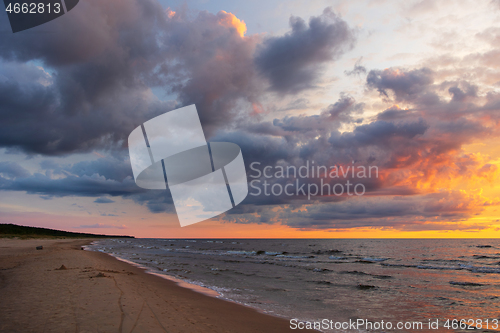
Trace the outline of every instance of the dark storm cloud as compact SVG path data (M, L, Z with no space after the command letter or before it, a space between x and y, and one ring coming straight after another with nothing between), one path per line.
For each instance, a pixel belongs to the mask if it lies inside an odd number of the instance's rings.
M165 42L168 46L168 52L176 57L181 65L180 71L171 70L169 80L175 79L176 83L171 90L178 95L179 102L183 105L196 104L206 135L211 136L217 129L231 126L234 119L248 114L252 104L257 102L262 89L256 76L253 61L253 55L256 44L261 40L256 36L242 37L234 27L228 27L225 22L234 18L231 13L219 12L216 16L202 11L193 22L174 18L169 25L169 32ZM242 102L248 106L242 108Z
M382 96L389 97L388 91L392 91L397 101L415 101L416 98L421 96L433 82L433 72L427 68L416 69L408 71L390 68L382 71L380 70L371 70L368 74L366 82L367 86L372 89L376 89Z
M9 162L0 162L0 190L21 191L29 193L55 197L74 196L101 197L106 195L127 197L144 192L145 190L137 187L133 179L128 158L122 154L115 154L92 161L88 161L64 165L58 164L53 161L45 160L40 163L45 174L29 172L17 163ZM109 200L106 198L98 198L98 200Z
M445 229L445 226L439 223L449 223L447 229L454 229L458 230L463 228L460 224L451 222L459 222L465 220L473 213L480 212L484 206L490 204L485 200L472 195L467 195L459 191L443 191L424 195L420 195L397 197L376 197L352 198L348 200L341 200L334 202L318 202L300 207L289 206L274 212L268 207L257 207L257 212L263 211L267 218L263 221L259 220L259 214L254 211L236 211L232 214L227 214L224 218L228 221L239 223L276 223L276 221L283 221L290 227L307 230L316 229L344 229L364 227L387 227L402 230L426 230L433 229L432 225L437 225L436 229ZM475 226L471 229L485 228L481 226ZM250 217L247 213L254 213Z
M286 117L269 122L250 123L242 127L244 131L225 133L224 140L236 142L242 147L248 174L255 175L254 171L249 169L249 164L255 160L261 163L257 168L261 170L265 166L301 166L308 160L320 165L332 166L340 164L375 165L380 168L381 178L356 180L366 186L366 196L356 199L341 197L316 197L309 201L303 196L248 196L240 207L229 212L224 218L229 221L244 223L274 223L278 221L301 229L366 227L371 226L385 226L398 229L425 230L433 227L427 223L434 223L436 229L461 228L458 222L446 226L445 221L461 221L481 212L490 202L484 198L459 192L434 192L438 186L445 187L450 179L468 179L469 175L477 175L485 179L493 179L496 169L473 154L461 154L461 146L494 133L484 121L494 116L500 104L495 94L488 94L484 105L477 100L478 92L475 86L466 82L445 82L434 85L432 80L424 78L431 72L425 70L399 71L397 75L400 79L390 80L386 77L397 74L392 69L390 74L385 73L380 87L407 101L412 100L417 109L402 110L396 105L358 125L357 113L364 107L345 94L318 115ZM291 179L273 179L268 179L269 186L275 184L286 185ZM342 123L354 125L352 131L339 131ZM452 98L447 101L438 97L438 93L449 93ZM319 179L308 179L306 183L319 185ZM269 215L272 207L276 207L274 217ZM425 96L436 96L432 101ZM261 214L265 215L266 219L260 220ZM290 214L278 214L288 210ZM486 175L482 174L481 170L487 170ZM326 181L332 184L337 181Z
M107 196L116 197L118 196L132 200L136 203L145 206L153 213L168 212L175 212L170 190L146 190L138 187L133 179L130 163L126 154L117 151L117 153L91 161L87 161L70 164L58 164L51 160L44 160L39 164L46 174L36 173L32 174L16 163L10 162L0 162L0 190L11 191L19 191L39 195L45 199L70 196L96 197L95 203L104 204L116 202Z
M233 120L242 118L259 108L259 98L263 91L263 81L258 76L256 66L278 80L273 63L280 55L275 53L283 46L288 47L288 56L293 55L291 61L275 63L278 67L286 64L287 75L292 75L293 87L309 85L314 81L321 64L334 59L353 44L352 32L346 23L328 9L319 17L312 17L308 26L299 18L292 18L292 32L283 37L268 39L255 61L255 48L261 41L259 36L243 37L233 23L234 15L222 11L216 14L201 12L193 19L181 11L175 14L164 10L153 0L139 1L131 0L106 2L88 0L66 16L33 29L33 33L7 34L0 40L0 146L20 148L26 152L59 155L96 149L122 148L130 131L145 121L171 109L185 105L196 104L207 137L211 136L219 129L232 126ZM177 99L167 102L158 100L150 91L151 87L162 90ZM52 33L34 33L46 28ZM299 82L305 74L305 82Z
M356 61L356 62L353 69L348 71L347 70L343 72L348 76L359 76L363 75L367 73L367 68L361 65L362 58L361 58Z
M212 140L215 142L232 142L237 144L241 148L245 163L247 165L253 161L260 161L264 164L273 163L273 164L280 160L292 160L297 155L293 143L288 142L285 138L266 135L262 135L258 133L249 133L245 131L233 131L229 132L220 133Z
M92 161L85 161L76 163L67 169L67 171L80 177L85 176L90 176L97 174L111 180L115 180L121 182L125 179L133 177L130 162L126 154L117 154L114 156L112 155Z
M131 199L138 204L146 206L150 212L155 213L164 213L162 212L171 213L175 213L175 209L171 195L170 191L167 189L166 191L162 190L149 190L137 195L131 196Z
M78 177L87 176L91 176L96 174L104 177L107 179L122 182L124 179L133 177L131 166L127 152L119 150L111 153L107 156L103 156L97 159L93 160L79 162L72 164L59 164L52 160L43 160L39 163L41 168L47 176L58 175L73 175Z
M296 110L305 109L309 106L310 102L308 99L304 98L299 98L287 104L284 108L279 110L279 111L283 111Z
M258 47L255 62L261 74L269 79L272 90L283 94L294 93L313 87L319 77L319 73L324 63L334 60L342 54L353 47L355 39L353 30L328 7L321 16L311 17L308 24L301 18L291 16L290 21L291 31L283 36L279 37L272 37L264 41L262 45Z
M230 125L232 120L250 110L262 85L255 83L253 56L258 37L242 37L232 24L233 15L222 11L215 15L203 11L193 18L182 12L176 13L166 11L154 0L139 1L131 0L106 2L90 0L79 5L78 9L43 26L32 29L31 33L5 34L0 41L0 146L20 148L26 152L58 155L104 148L123 148L130 131L145 121L176 107L196 103L206 133L209 137L217 128ZM160 89L177 100L167 102L158 100L151 92L150 88ZM247 103L246 108L236 107L240 100ZM9 23L2 20L2 27ZM52 33L40 33L45 29Z
M459 102L457 103L465 102L467 98L472 97L477 97L478 86L472 85L466 82L463 83L462 84L463 88L461 88L457 85L453 86L448 89L449 92L452 96L452 102Z
M30 31L16 34L4 34L0 40L0 89L0 146L18 147L28 152L58 155L78 151L87 151L93 148L120 146L132 129L148 118L171 109L173 105L155 100L149 94L142 73L152 70L162 55L155 39L164 28L164 12L158 3L146 0L138 2L132 1L110 1L105 4L97 1L86 1L78 6L78 10ZM42 63L47 72L32 63L22 64L32 59ZM23 78L29 73L32 79L28 81ZM1 19L2 27L9 23Z
M132 194L139 193L144 191L136 186L134 180L129 177L122 182L106 179L105 177L95 174L91 176L84 176L80 177L72 175L61 178L54 179L42 174L36 173L28 177L20 178L13 180L8 180L4 178L0 178L0 190L20 191L24 191L30 194L37 194L55 196L61 197L74 195L81 196L97 197L105 194L113 196L128 196Z
M0 162L0 173L9 178L22 178L27 177L31 174L28 171L17 163L13 162Z
M361 147L364 146L388 146L390 141L394 140L403 141L413 140L416 136L424 134L429 127L429 125L425 123L422 118L418 122L396 124L391 122L381 121L376 121L369 124L357 126L353 132L340 135L331 136L329 141L333 147L345 148L351 146Z
M158 56L158 47L154 39L153 29L160 29L165 25L164 10L157 1L147 0L142 1L120 0L108 0L105 7L101 2L91 0L80 3L77 10L56 20L30 30L30 33L4 34L0 43L0 54L4 59L26 61L37 59L44 61L48 66L73 65L94 61L97 56L101 65L113 65L105 61L107 54L114 53L116 66L125 61L137 59L144 57L148 58ZM9 24L3 12L0 23L3 31ZM122 76L127 77L134 68L130 67ZM135 46L134 50L126 50L126 46ZM115 80L114 76L109 80ZM100 68L105 70L104 66Z
M330 117L330 121L332 120L346 123L350 122L354 122L358 123L362 120L354 117L358 114L362 113L364 107L363 103L356 103L354 98L344 93L341 93L339 100L333 104L329 105L325 113L329 113Z
M286 71L292 78L290 89L310 85L315 79L321 64L334 59L353 44L353 35L346 23L328 9L319 17L311 18L308 28L302 19L292 17L292 32L285 36L268 40L255 61L253 52L260 41L260 36L242 37L232 22L234 15L220 11L216 15L201 11L193 20L181 11L175 14L164 11L156 1L113 1L104 5L101 1L90 1L80 4L79 9L32 31L47 29L52 33L25 33L5 36L0 41L0 93L0 145L6 147L18 147L27 152L56 155L101 148L119 148L123 146L130 131L144 121L181 105L196 104L206 134L209 138L219 129L231 126L233 120L243 117L260 105L258 99L263 90L263 84L257 75L256 64L277 83L279 73L272 67L286 65ZM166 102L158 100L150 91L149 87L156 87L176 97L176 101ZM273 64L282 46L286 46L294 59ZM32 60L41 62L45 70L32 63L23 63ZM242 100L247 106L241 107Z
M107 179L103 176L96 173L90 176L86 175L78 176L69 174L61 178L54 178L38 173L25 177L12 179L3 177L0 171L0 190L11 191L21 191L30 194L37 194L46 199L54 197L79 196L82 197L99 197L93 202L102 204L115 202L112 200L103 196L107 195L114 197L119 196L132 200L141 205L145 205L152 213L169 212L175 212L173 202L169 191L161 190L146 190L138 187L130 176L120 181L111 179Z
M225 141L237 143L242 149L248 175L252 174L248 164L257 161L263 166L288 165L301 166L308 160L321 165L331 166L340 164L376 165L386 172L384 178L357 180L366 186L366 198L373 196L415 196L418 192L409 183L404 183L410 173L424 183L436 175L431 172L456 176L455 173L470 174L477 170L490 170L467 155L458 157L454 153L463 144L482 133L480 123L461 118L451 121L442 121L431 117L426 112L405 110L394 107L384 112L378 118L358 124L359 113L363 110L363 106L348 95L342 93L338 100L324 109L317 115L278 118L270 122L246 121L233 131L219 131L212 141ZM47 175L36 174L20 180L16 179L2 178L0 182L2 189L24 191L47 196L61 196L74 195L99 197L108 195L128 198L156 213L175 211L170 193L166 191L149 191L138 188L133 183L128 159L125 153L116 153L96 160L62 166L46 161L40 163ZM255 223L268 223L274 221L268 207L306 207L312 203L319 205L348 201L346 197L316 197L312 202L300 196L248 196L242 204L228 213L228 220L243 220ZM366 216L357 212L360 207L343 206L347 217L349 207L353 209L351 219L333 214L328 222L320 219L324 211L308 211L314 219L303 219L300 223L302 229L309 221L312 228L321 227L337 227L336 221L363 221L369 214L372 225L388 225L387 218L393 217L390 209L385 216L377 216L373 210ZM451 216L465 216L476 208L471 208L460 213L454 212L453 206L447 205L433 211L427 203L426 212L437 215L447 213ZM341 124L355 125L351 132L340 132ZM269 183L285 185L288 179L273 179ZM318 185L319 179L312 179L307 181ZM494 105L495 97L490 97L490 105ZM452 101L448 103L462 103L463 99ZM434 169L434 162L439 162L439 169ZM52 179L51 174L65 177ZM384 206L376 212L383 212ZM440 112L448 112L443 107Z
M29 153L60 155L97 149L123 149L128 135L132 129L154 116L183 105L196 103L207 138L213 136L217 131L234 125L234 120L240 120L259 108L259 98L263 91L263 80L257 76L256 63L263 64L282 43L297 51L304 48L299 43L306 43L307 54L296 54L289 66L298 65L296 73L307 73L309 83L317 73L318 65L335 58L353 44L353 34L347 24L328 9L320 16L311 18L308 26L299 18L292 18L292 32L286 36L269 39L261 50L258 60L254 59L255 48L261 41L259 36L242 37L233 15L222 11L216 14L201 12L192 19L182 10L175 13L165 10L154 0L139 1L131 0L106 2L89 0L79 6L78 10L26 33L5 36L0 41L0 146L19 148ZM177 99L169 102L158 100L151 92L150 87L161 89ZM124 179L125 171L114 172L101 170L108 179ZM72 171L80 175L85 169L81 164ZM305 101L299 99L299 104L291 107L303 107ZM44 28L52 33L41 33Z
M357 116L364 106L355 102L353 98L342 94L338 101L325 108L319 115L286 117L269 122L256 122L240 127L238 131L221 133L215 137L213 141L231 141L240 145L248 168L251 161L258 161L265 165L275 165L279 164L300 166L307 160L314 161L320 165L334 165L338 163L371 163L384 168L395 168L408 167L417 163L428 163L426 167L432 168L432 161L453 158L451 154L473 138L482 136L486 132L479 122L462 119L442 121L434 119L430 122L426 120L429 116L424 113L392 108L382 113L378 118L363 124L355 125L352 131L340 132L341 123L356 124L360 121ZM374 189L390 185L379 183ZM449 161L457 165L461 163Z
M364 104L355 102L353 97L345 93L341 93L339 99L334 103L325 108L320 114L308 116L303 115L297 116L286 116L280 119L276 118L271 122L248 122L240 125L238 129L244 129L250 133L262 134L285 138L289 142L307 138L311 139L321 133L324 134L338 128L342 123L359 122L359 114L362 113Z
M100 197L98 198L94 201L94 203L105 204L109 203L113 203L116 202L108 198L104 197Z

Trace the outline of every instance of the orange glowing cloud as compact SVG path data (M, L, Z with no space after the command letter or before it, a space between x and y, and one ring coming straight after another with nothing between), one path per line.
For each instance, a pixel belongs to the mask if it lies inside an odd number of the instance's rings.
M167 8L166 11L167 15L169 18L173 18L175 15L177 13L169 8Z
M405 163L412 160L410 156L399 156L393 159L394 167L389 169L381 168L379 179L388 186L402 186L414 189L418 192L423 193L432 193L439 189L463 188L474 189L486 185L494 183L499 178L500 174L498 166L487 156L477 153L466 153L458 151L453 151L437 156L433 155L425 156L425 151L419 151L419 158L410 163Z
M263 106L259 103L252 103L253 114L260 114L264 112L264 110Z
M244 21L237 18L234 14L225 12L226 11L220 11L217 15L219 19L219 23L223 26L236 29L237 33L242 37L244 37L245 32L246 34L247 29L246 25Z

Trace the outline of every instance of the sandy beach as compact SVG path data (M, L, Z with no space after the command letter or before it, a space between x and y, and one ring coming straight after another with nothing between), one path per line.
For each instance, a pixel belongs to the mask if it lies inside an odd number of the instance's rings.
M202 294L179 286L174 282L146 273L141 269L102 253L81 250L82 245L88 244L91 240L39 240L35 239L25 240L0 239L0 332L7 332L275 332L291 331L287 320L260 313L250 308ZM44 250L35 250L40 244Z

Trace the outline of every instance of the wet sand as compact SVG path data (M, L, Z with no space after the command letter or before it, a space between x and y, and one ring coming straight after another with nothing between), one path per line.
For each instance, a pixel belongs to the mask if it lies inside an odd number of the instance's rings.
M291 332L289 321L260 313L250 308L202 294L179 286L174 282L145 272L141 269L102 253L81 250L81 246L91 241L87 240L22 240L0 239L0 332L243 332ZM38 245L43 245L43 250L35 250Z

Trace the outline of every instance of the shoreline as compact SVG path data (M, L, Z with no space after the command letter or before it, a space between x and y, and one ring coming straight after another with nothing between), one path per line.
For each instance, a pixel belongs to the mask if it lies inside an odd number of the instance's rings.
M207 287L202 286L191 283L175 277L170 275L154 272L151 268L147 267L126 259L115 256L112 254L104 252L100 252L106 254L118 260L143 270L147 274L154 275L175 283L180 287L192 290L210 297L220 298L221 294L214 290ZM87 251L97 252L99 251L93 251L88 249L84 249ZM224 299L230 301L232 300L226 299Z
M157 274L150 274L145 269L137 267L108 254L96 251L82 251L81 247L97 239L60 240L46 239L15 240L0 239L0 292L3 296L0 300L0 331L19 332L59 332L72 331L81 332L112 331L125 332L291 332L288 320L260 312L253 308L224 299L206 295L178 285L177 283ZM43 245L43 250L34 250L37 245Z
M82 246L85 251L97 252L109 255L111 257L142 270L147 274L154 275L166 280L176 283L176 285L182 288L189 289L206 296L219 299L228 302L249 308L265 315L288 321L295 318L289 318L274 313L270 313L260 308L239 302L226 297L214 289L206 286L196 284L168 274L164 274L159 271L157 272L151 267L144 266L140 264L127 259L121 258L110 253L98 251L95 251L86 246ZM93 240L88 245L90 244L101 239Z
M157 276L168 281L174 282L178 286L182 288L188 289L206 296L219 299L228 302L249 308L258 312L262 314L280 319L289 320L294 319L267 312L265 310L249 305L239 302L223 296L222 294L215 290L208 287L196 284L167 274L163 274L155 271L150 267L143 266L139 264L132 261L115 256L109 253L104 252L100 252L108 255L118 260L143 270L147 274ZM86 251L99 252L85 248Z

